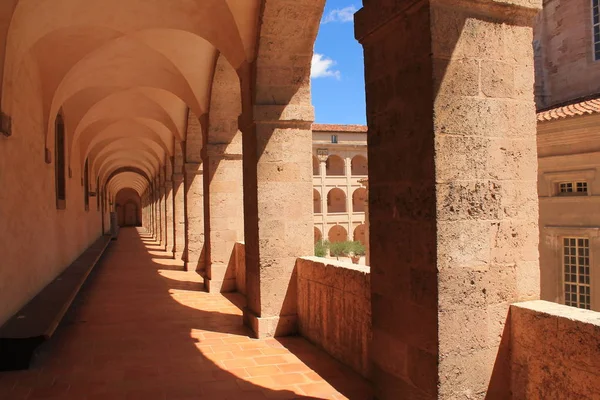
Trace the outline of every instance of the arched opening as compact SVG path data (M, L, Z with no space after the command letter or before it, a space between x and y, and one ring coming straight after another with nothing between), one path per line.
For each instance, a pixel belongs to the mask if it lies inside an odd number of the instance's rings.
M315 189L313 189L313 212L316 214L322 213L321 204L321 196L319 192Z
M366 228L364 224L360 224L354 229L353 240L361 242L365 247L366 245L365 230Z
M335 155L330 155L326 162L326 176L345 176L344 169L344 163L343 159L339 156Z
M367 176L368 174L368 165L367 160L364 156L358 155L354 157L353 156L351 163L351 175L354 176Z
M343 242L347 240L348 236L347 232L345 228L339 225L334 225L329 231L328 236L328 240L332 243Z
M327 195L327 207L328 205L327 212L330 213L341 213L346 212L346 195L342 190L338 188L334 188L329 191Z
M357 188L353 193L353 212L365 212L366 193L367 193L365 188Z
M316 243L322 240L322 232L316 227L314 227L314 243Z
M141 199L137 191L130 188L124 188L118 192L115 200L116 204L115 206L117 215L117 219L119 227L128 227L141 226L142 218L141 210L142 212Z
M312 156L313 175L314 176L320 176L320 175L319 161L316 156Z

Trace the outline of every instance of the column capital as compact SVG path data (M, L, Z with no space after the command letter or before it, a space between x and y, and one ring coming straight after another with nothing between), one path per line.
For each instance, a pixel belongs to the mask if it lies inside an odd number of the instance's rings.
M285 105L254 105L252 111L252 116L245 114L240 115L238 119L238 125L242 130L253 124L273 124L289 126L305 129L310 129L314 120L314 107L311 105L302 105L289 104Z
M361 9L354 14L355 30L355 38L362 44L378 30L386 25L403 17L407 17L416 10L422 7L446 7L484 16L492 17L501 21L517 24L532 26L536 15L542 8L542 0L411 0L413 1L390 2L374 1L370 1Z
M185 163L184 166L185 175L202 175L203 173L203 167L202 163L190 162L192 163Z

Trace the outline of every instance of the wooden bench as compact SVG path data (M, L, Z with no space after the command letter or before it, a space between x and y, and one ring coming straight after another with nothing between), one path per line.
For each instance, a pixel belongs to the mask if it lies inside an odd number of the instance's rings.
M28 369L38 347L53 335L60 322L71 305L91 271L98 262L111 240L111 236L103 236L95 242L68 267L0 328L0 371Z

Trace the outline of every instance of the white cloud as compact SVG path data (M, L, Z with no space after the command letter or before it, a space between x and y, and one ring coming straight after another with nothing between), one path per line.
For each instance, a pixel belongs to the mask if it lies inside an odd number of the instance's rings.
M341 74L339 70L331 69L336 63L335 61L322 55L323 54L314 53L312 60L311 67L311 78L333 77L339 80L341 79Z
M339 9L335 9L329 12L323 19L322 23L325 24L333 22L341 22L339 23L353 22L353 17L354 13L356 13L358 9L353 5L347 7Z

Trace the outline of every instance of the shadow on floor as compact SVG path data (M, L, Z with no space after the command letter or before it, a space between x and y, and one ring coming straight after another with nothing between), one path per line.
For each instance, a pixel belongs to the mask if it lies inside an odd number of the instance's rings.
M200 277L196 273L185 272L177 261L159 255L151 242L143 242L136 228L122 230L90 277L72 308L52 339L43 346L31 370L0 374L0 398L5 399L185 399L342 399L368 399L372 397L369 387L361 377L299 337L258 340L251 339L247 328L242 325L241 309L245 300L240 294L212 295L204 292Z

